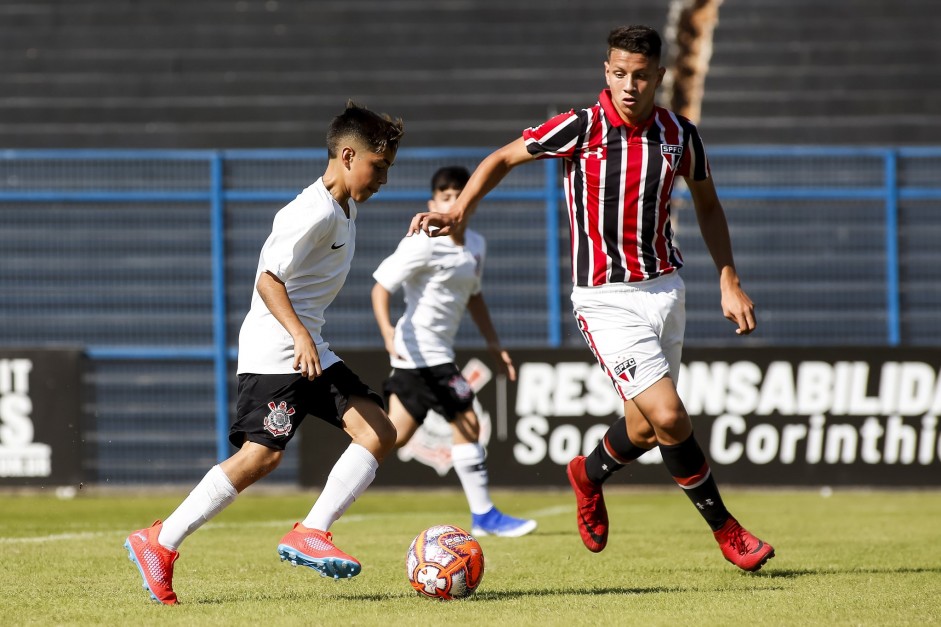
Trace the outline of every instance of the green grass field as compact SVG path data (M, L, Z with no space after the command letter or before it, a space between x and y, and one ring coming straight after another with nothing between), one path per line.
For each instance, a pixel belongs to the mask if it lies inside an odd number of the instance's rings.
M182 490L145 498L111 494L82 494L73 500L4 494L0 498L0 624L279 625L736 625L755 624L918 625L941 622L941 492L838 491L827 499L814 491L725 491L725 501L745 525L776 547L777 555L757 574L742 573L723 559L706 525L677 490L610 490L607 499L613 527L606 551L593 555L582 547L574 525L574 503L567 491L494 492L495 501L507 511L539 519L537 532L521 539L480 538L487 564L483 581L473 598L447 603L417 597L406 580L403 561L408 544L421 529L439 523L470 525L462 493L449 491L368 491L333 528L337 545L362 560L363 573L351 580L337 582L279 561L275 548L281 536L310 509L315 493L250 492L186 541L175 570L175 587L182 604L171 608L152 603L122 545L127 533L169 513L187 493Z

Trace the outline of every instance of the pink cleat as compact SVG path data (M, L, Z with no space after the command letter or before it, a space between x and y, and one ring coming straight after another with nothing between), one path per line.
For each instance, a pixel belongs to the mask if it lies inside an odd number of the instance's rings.
M577 504L577 524L582 541L588 550L596 553L602 551L606 545L608 533L608 517L601 486L590 481L585 472L585 456L577 456L568 463L567 474L570 483L575 493Z
M713 533L725 558L729 561L745 571L754 572L758 571L767 561L775 556L773 547L759 539L743 528L733 517L729 517L723 527Z
M278 546L278 552L282 561L288 561L295 566L301 565L314 569L324 577L329 576L337 580L341 578L350 578L358 574L361 570L361 565L359 561L338 549L333 543L331 533L319 530L306 528L300 523L295 523L293 529L284 536Z
M124 546L128 551L130 560L135 563L143 579L143 587L148 590L153 600L169 605L178 604L177 596L172 588L173 566L179 555L177 551L166 548L157 541L162 525L161 521L157 520L151 527L135 531L126 539Z

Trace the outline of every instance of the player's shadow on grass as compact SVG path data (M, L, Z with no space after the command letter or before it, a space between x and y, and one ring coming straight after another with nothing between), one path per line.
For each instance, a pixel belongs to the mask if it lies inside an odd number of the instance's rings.
M681 594L701 591L701 589L677 586L623 587L610 587L592 587L557 589L527 589L494 591L490 590L479 591L469 598L460 602L490 602L539 597L555 597L571 595L587 596L671 594ZM399 592L366 594L353 592L325 595L321 598L355 601L384 602L402 599L411 599L419 596L414 591L404 590ZM264 601L298 602L310 600L321 595L296 591L257 591L253 596L253 600ZM245 594L234 594L192 601L192 605L223 605L234 602L246 600ZM762 588L766 591L770 588Z
M534 597L555 597L565 595L581 595L594 596L615 594L620 595L630 595L676 593L687 592L691 589L680 587L638 587L630 588L608 587L598 588L542 589L492 591L492 590L479 591L465 601L470 602L475 600L489 602ZM341 594L336 596L345 600L368 601L387 601L405 597L409 598L416 597L415 593L406 592L391 594Z
M220 594L211 598L203 598L190 601L185 599L180 604L203 606L221 606L248 600L256 602L269 602L274 601L287 604L291 603L308 602L316 599L327 600L337 599L359 601L388 601L415 597L416 593L408 589L396 593L372 594L343 593L339 594L327 593L298 589L289 590L255 590L250 595L242 591Z
M903 567L899 568L847 567L846 568L792 569L764 569L757 575L769 578L777 578L790 579L808 576L816 576L834 574L844 575L863 574L889 575L896 574L921 574L926 573L941 574L941 567Z
M485 601L496 601L529 597L575 595L597 596L608 595L632 595L677 593L688 592L689 589L676 586L652 586L650 587L597 587L554 589L485 591L475 593L475 598Z

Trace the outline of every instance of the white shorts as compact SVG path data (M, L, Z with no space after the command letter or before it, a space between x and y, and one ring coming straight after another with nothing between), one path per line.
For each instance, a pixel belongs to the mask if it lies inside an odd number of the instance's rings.
M628 400L636 396L667 374L676 382L679 372L685 329L685 285L678 273L674 272L654 279L638 283L611 284L595 287L574 287L572 294L573 312L584 337L599 363L611 379L622 399Z

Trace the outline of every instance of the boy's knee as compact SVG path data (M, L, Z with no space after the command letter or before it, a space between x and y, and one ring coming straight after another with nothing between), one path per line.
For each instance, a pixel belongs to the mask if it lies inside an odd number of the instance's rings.
M657 446L659 442L655 430L651 428L649 431L641 434L631 435L629 437L630 442L636 446L649 449Z
M284 456L284 451L278 450L269 449L269 454L267 460L267 464L270 468L272 470L276 469L280 464Z
M458 414L454 418L452 423L452 429L464 439L469 442L478 442L480 435L480 425L478 417L473 411L469 410Z
M671 441L682 441L691 433L692 429L691 421L685 411L667 412L659 414L653 422L655 429L658 434L664 434L668 436L666 443L674 443ZM664 443L663 438L657 438L662 441L659 443Z
M479 424L475 423L464 425L462 430L466 438L470 442L478 442L480 438L480 431Z
M246 442L239 451L220 465L236 489L240 492L277 468L283 457L283 451L269 448L260 444Z
M391 451L396 445L398 435L395 426L388 418L383 421L378 421L374 426L375 433L378 441L379 446L384 453Z
M275 470L280 464L285 452L277 449L264 448L256 455L253 461L259 476L264 476Z

